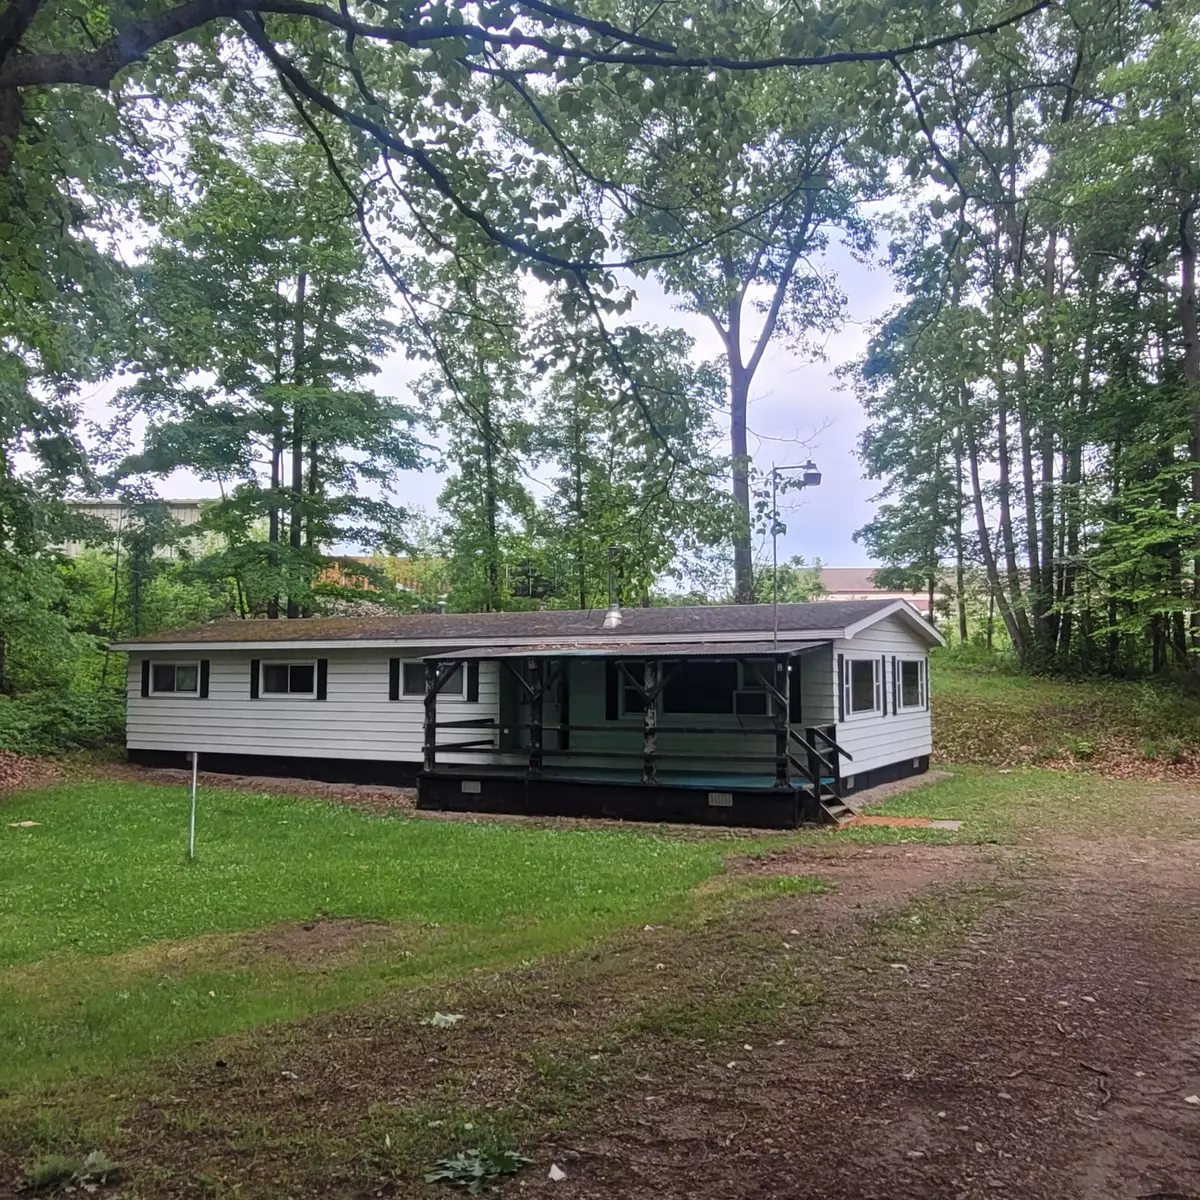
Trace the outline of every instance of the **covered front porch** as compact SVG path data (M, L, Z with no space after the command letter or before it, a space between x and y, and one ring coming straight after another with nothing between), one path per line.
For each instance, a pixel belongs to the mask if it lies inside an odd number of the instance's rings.
M841 802L839 757L847 757L836 742L833 660L829 641L471 648L427 657L423 769L418 783L421 808L591 816L788 828L807 822L835 822L849 812ZM466 720L444 719L437 700L443 686L469 663L485 659L498 662L501 683L496 716Z

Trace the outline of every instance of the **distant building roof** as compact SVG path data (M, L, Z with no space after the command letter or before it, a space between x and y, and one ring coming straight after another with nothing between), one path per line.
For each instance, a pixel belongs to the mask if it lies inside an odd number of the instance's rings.
M875 581L875 574L879 567L821 567L820 578L825 591L815 599L822 602L868 599L906 600L928 617L929 601L927 591L881 588Z

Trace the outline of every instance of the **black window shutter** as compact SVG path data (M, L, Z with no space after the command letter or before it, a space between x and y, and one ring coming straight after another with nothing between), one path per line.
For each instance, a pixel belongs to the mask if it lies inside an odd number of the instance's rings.
M391 658L389 661L389 701L398 701L400 697L401 665L401 658Z
M845 668L844 655L838 653L837 658L837 669L838 721L845 721Z
M927 655L921 662L921 675L924 685L924 707L927 712L930 707L929 668L929 660Z
M881 655L880 664L880 695L882 715L886 716L888 711L887 686L887 660L886 655Z
M901 683L897 659L894 655L892 658L892 691L893 713L899 713L899 707Z
M151 665L149 659L143 659L141 663L141 697L148 697L150 692L150 677Z
M250 698L255 699L259 698L259 688L260 660L253 658L250 662Z
M328 659L324 658L320 658L316 660L316 700L324 700L327 698Z
M480 666L477 660L467 662L466 673L466 701L471 702L479 702L479 674Z
M789 666L790 675L789 686L789 724L799 724L802 720L802 689L801 685L802 671L799 658L794 664Z
M606 719L612 721L619 718L618 692L618 682L617 663L612 660L605 660L605 693Z
M210 660L205 659L201 659L199 666L199 698L208 698L209 694L210 666Z

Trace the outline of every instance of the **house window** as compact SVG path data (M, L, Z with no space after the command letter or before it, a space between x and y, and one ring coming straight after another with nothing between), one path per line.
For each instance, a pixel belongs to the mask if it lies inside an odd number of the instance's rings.
M918 709L924 707L924 664L918 660L908 660L897 663L900 673L900 709Z
M739 684L739 670L737 662L723 661L690 661L669 669L672 673L662 692L664 713L685 714L732 714L734 710L734 696Z
M283 663L271 662L263 663L261 669L261 690L263 695L283 695L311 697L316 695L316 665L314 661L298 663Z
M199 690L199 661L167 663L159 662L152 664L151 675L151 690L153 694L178 694L197 695Z
M849 665L849 686L850 698L849 711L853 714L878 711L880 707L880 694L879 677L880 661L876 659L851 659Z
M407 696L424 696L426 691L425 678L425 664L421 662L404 662L402 666L402 695ZM464 689L464 671L460 665L447 680L439 692L439 696L462 696Z

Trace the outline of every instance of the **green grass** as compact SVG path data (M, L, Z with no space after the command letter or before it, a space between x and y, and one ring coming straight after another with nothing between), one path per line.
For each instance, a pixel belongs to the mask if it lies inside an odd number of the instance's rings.
M391 987L453 976L481 965L508 965L574 946L624 925L662 918L692 887L721 869L721 846L710 842L675 842L644 835L369 817L342 805L243 793L201 792L196 862L185 861L187 791L130 784L80 783L17 797L5 804L0 879L0 1023L0 1087L107 1068L194 1040L363 1000ZM286 953L261 953L237 935L264 927L326 918L387 922L391 929L348 946L335 962L303 962ZM23 819L41 822L29 830L9 827Z

